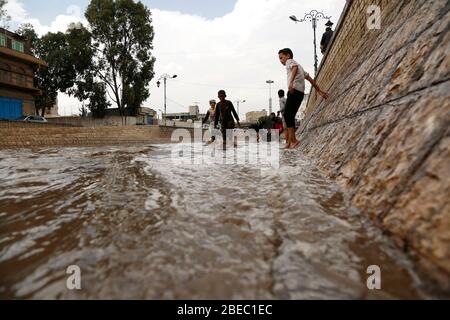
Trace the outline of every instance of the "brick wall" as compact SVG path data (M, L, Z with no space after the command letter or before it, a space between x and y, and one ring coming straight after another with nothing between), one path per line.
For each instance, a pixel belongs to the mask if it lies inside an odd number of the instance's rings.
M329 89L333 83L342 77L335 75L347 74L346 66L353 59L354 49L364 37L367 32L378 35L383 31L379 30L373 30L369 31L367 28L367 22L370 16L367 12L370 5L378 5L381 9L382 22L386 22L386 17L389 10L399 1L379 0L347 0L346 6L339 22L336 28L333 42L330 46L319 67L318 75L316 79L322 88ZM322 99L313 89L306 108L306 115L310 115Z
M166 143L171 142L172 135L175 130L180 129L182 133L186 131L194 138L194 129L190 128L180 128L169 126L110 126L88 127L75 127L69 125L14 122L0 121L0 151L2 148L41 147L64 147L118 145L139 144ZM208 130L202 130L203 135Z
M77 127L64 127L53 125L38 125L24 126L19 123L13 127L0 126L0 151L2 148L33 147L65 147L88 146L118 145L141 144L149 144L169 141L168 139L160 138L160 130L158 126L110 127L99 127L95 128Z
M57 124L79 126L88 127L111 126L135 126L138 122L137 117L126 117L126 121L119 116L106 116L103 118L98 119L89 117L63 117L47 118L48 122L53 124ZM138 119L142 122L142 118Z
M36 123L30 122L14 121L0 120L0 128L12 128L10 129L18 128L45 128L52 127L56 128L67 127L77 127L77 126L69 124L63 124L43 123Z

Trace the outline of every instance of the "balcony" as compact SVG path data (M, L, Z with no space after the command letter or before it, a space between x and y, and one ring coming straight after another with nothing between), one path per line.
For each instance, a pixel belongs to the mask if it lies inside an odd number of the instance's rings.
M40 93L40 90L34 87L33 78L32 76L29 76L8 71L1 70L0 75L0 85L10 88L14 89L23 90L29 91L35 93Z

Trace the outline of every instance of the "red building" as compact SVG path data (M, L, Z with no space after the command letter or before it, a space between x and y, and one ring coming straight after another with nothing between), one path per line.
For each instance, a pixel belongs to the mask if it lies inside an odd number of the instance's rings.
M48 66L45 62L35 57L31 54L31 50L29 42L19 35L0 28L0 119L16 120L23 116L35 114L35 97L41 94L40 90L34 87L34 73L39 68Z

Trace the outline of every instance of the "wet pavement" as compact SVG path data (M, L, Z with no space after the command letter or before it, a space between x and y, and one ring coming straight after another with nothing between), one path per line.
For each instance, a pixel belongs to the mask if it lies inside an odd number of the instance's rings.
M0 298L71 299L91 298L146 299L309 299L426 298L431 296L422 290L422 284L405 255L369 221L347 203L340 189L297 151L281 151L279 168L261 168L257 165L202 163L193 165L173 162L173 145L163 144L150 146L24 150L0 150ZM367 291L367 268L370 264L381 267L382 291ZM72 291L66 288L66 270L72 264L81 268L82 290ZM215 157L223 157L223 151L216 147ZM236 148L235 153L244 152L243 148Z

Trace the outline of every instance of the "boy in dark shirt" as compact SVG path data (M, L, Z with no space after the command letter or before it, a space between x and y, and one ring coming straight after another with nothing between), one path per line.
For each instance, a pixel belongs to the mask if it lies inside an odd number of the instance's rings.
M237 122L239 128L240 125L239 117L231 101L226 100L226 93L223 89L218 92L218 97L220 100L216 107L216 114L214 124L216 129L220 120L221 125L221 129L223 140L223 144L226 145L227 137L227 130L235 129L236 125L235 124L235 118Z

